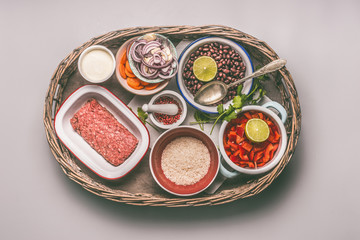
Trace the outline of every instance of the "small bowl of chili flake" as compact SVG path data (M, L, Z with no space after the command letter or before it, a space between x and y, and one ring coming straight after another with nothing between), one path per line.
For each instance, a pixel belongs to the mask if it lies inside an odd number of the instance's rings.
M277 102L269 102L261 106L249 106L243 107L242 111L238 114L237 118L230 121L231 122L224 121L219 132L219 145L220 151L225 161L232 171L227 170L227 168L220 169L223 175L230 178L242 174L254 175L264 173L275 167L280 161L286 149L287 143L287 134L284 126L287 116L286 110ZM266 137L258 141L254 141L254 138L249 136L248 131L252 131L255 135L257 131L266 131ZM263 123L267 126L262 126L257 129L256 126L250 126L255 122ZM273 111L270 109L274 109L279 113L280 117ZM260 132L259 135L265 135Z
M187 112L187 106L184 99L181 96L181 95L173 91L169 90L165 90L156 95L150 100L149 104L153 105L160 104L175 104L178 106L178 110L177 114L173 115L169 115L160 113L152 112L154 113L149 114L149 117L154 124L155 125L160 128L165 129L169 129L180 125L185 119Z

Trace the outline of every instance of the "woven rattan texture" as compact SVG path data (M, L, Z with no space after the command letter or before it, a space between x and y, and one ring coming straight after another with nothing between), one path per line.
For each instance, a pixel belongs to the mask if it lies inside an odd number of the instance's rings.
M63 100L63 91L67 84L68 80L77 68L77 61L82 51L91 45L100 44L109 47L118 47L128 39L148 33L153 32L162 34L174 41L179 41L183 39L194 39L205 36L218 36L234 40L244 46L250 54L252 58L262 65L278 58L277 54L263 41L259 40L254 37L235 29L224 26L165 26L163 27L147 27L129 28L111 32L94 38L77 48L60 62L53 75L46 95L43 118L45 127L46 135L51 151L66 175L72 180L79 184L85 189L97 195L113 201L134 205L178 207L192 206L213 205L222 204L249 197L259 193L269 186L282 171L290 160L294 152L299 137L301 126L301 113L299 101L296 89L292 78L289 72L285 67L281 69L274 79L277 88L280 96L280 103L284 106L288 113L288 119L285 125L288 133L288 143L286 151L279 165L270 172L260 178L252 179L236 187L219 191L212 195L206 195L196 196L189 198L182 198L165 195L142 193L134 193L113 188L111 184L105 184L93 178L83 171L74 160L72 155L56 136L53 123L54 119L54 114L58 109Z

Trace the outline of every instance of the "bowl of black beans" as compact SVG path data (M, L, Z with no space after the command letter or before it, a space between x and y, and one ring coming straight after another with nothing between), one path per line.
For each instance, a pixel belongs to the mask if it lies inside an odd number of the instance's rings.
M196 93L203 85L209 83L200 80L194 75L193 67L195 60L203 56L211 57L216 62L217 68L217 72L213 80L221 81L227 84L231 83L253 73L253 65L250 57L246 50L239 44L231 40L218 37L205 37L194 41L187 46L181 54L179 60L179 69L177 75L177 83L180 91L185 100L192 106L197 109L207 113L213 114L217 114L217 105L223 103L225 108L230 104L232 100L236 95L237 86L230 89L227 95L222 101L212 105L206 106L199 104L194 101L194 96ZM252 85L253 79L250 79L243 84L242 94L248 94Z

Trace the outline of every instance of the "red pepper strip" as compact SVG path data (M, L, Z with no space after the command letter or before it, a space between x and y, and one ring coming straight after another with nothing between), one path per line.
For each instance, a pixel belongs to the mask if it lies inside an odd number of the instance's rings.
M256 152L263 151L266 147L267 146L267 142L262 142L264 143L258 143L254 145L254 151Z
M263 157L264 153L265 152L257 152L254 157L254 162L257 162Z
M266 149L264 153L264 157L263 161L266 162L268 162L270 159L270 153L273 148L273 145L271 144L269 144Z
M247 118L243 117L242 118L240 122L241 125L244 124L244 127L245 125L248 120Z
M259 118L258 114L256 112L252 114L252 118Z
M240 161L240 157L238 156L231 155L230 158L231 161L235 163L239 162Z
M239 156L241 159L241 160L245 161L249 161L249 158L246 154L245 149L241 146L239 146L240 153L239 151Z
M267 140L272 143L276 143L277 141L275 139L275 135L270 127L270 134Z
M258 114L260 119L264 120L264 116L263 113L259 112Z
M247 119L251 119L252 117L249 112L245 112L244 114Z
M273 147L272 151L271 149L270 159L272 159L274 155L274 154L276 151L279 145L280 144L275 144Z
M245 140L245 138L241 137L238 135L236 137L236 143L239 144Z
M274 131L275 137L275 141L279 141L280 137L280 133L279 135L278 131Z
M229 151L225 151L228 157L229 156L231 155L231 152Z
M248 162L248 166L251 168L255 168L255 167L254 163L250 162Z
M240 162L239 165L240 167L247 168L248 166L247 162Z
M235 142L236 140L237 135L235 131L229 131L228 138L231 142Z
M241 145L247 152L250 152L253 146L249 143L247 141L243 141Z
M234 156L238 156L240 154L241 150L240 149L236 151L233 155Z
M249 161L249 159L248 155L244 155L240 157L241 159L245 161Z
M244 127L241 127L241 125L237 125L236 130L237 135L241 137L245 136L244 135Z
M254 159L255 152L252 150L249 155L250 160L253 161Z
M259 167L260 167L266 164L266 162L263 162L256 165Z
M232 126L231 129L231 131L235 131L235 126Z
M237 144L230 141L228 141L228 145L230 145L231 149L235 149L232 151L235 151L239 149L239 145L237 145Z
M268 125L269 127L273 125L273 122L269 120L265 120L265 121Z
M227 143L226 138L224 135L223 140L225 150L228 150L230 147L231 146Z

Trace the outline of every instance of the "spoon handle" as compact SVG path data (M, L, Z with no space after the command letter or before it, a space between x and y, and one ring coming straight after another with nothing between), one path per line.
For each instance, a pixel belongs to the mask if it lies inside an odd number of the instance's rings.
M263 67L259 69L253 73L239 80L228 85L227 84L228 88L235 86L249 79L258 77L263 75L269 73L276 71L282 68L286 64L286 60L284 59L278 59L269 63Z

